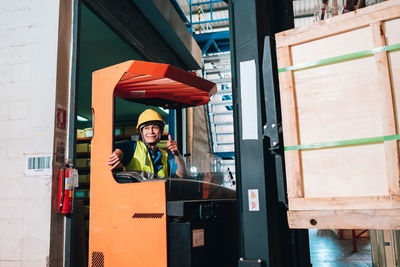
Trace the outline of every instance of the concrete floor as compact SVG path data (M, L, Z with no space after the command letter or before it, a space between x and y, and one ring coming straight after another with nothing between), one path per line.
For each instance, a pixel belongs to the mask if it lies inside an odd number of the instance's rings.
M371 249L369 240L365 238L357 239L357 244L358 252L353 252L352 240L339 240L334 231L330 230L310 229L309 232L311 263L313 267L363 267L372 266Z

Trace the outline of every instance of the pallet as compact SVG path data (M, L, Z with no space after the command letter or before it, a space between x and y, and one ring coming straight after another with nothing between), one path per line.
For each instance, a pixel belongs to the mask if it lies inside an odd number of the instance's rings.
M283 132L285 148L285 160L289 206L288 219L291 228L350 229L400 229L399 140L400 95L400 0L391 0L300 28L294 29L276 34L276 40L279 74Z

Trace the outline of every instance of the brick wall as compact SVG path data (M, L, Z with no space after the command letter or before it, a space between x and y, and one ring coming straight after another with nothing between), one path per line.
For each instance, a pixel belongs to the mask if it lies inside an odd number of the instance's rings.
M42 173L37 176L26 175L27 157L53 154L54 121L58 28L59 2L52 0L22 0L14 1L0 0L0 266L4 267L25 266L33 267L38 266L46 266L49 254L50 234L51 177Z

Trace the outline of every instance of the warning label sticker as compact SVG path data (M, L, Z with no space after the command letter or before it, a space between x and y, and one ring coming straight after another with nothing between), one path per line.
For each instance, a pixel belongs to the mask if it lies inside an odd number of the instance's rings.
M192 232L193 247L198 247L203 246L205 245L204 236L204 229L193 229Z
M56 118L56 129L58 129L64 131L66 130L67 117L67 113L66 109L65 109L59 105L57 105Z
M250 189L248 190L249 206L249 211L258 211L260 210L259 206L259 202L258 189Z

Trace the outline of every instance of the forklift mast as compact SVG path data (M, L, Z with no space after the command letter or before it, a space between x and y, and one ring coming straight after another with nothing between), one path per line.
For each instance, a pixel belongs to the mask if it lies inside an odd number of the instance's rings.
M244 0L230 0L229 5L231 33L232 74L234 113L235 141L235 150L238 198L240 209L240 216L241 234L239 267L278 266L311 266L309 254L308 234L307 230L290 230L287 221L287 205L280 109L278 75L274 43L273 37L275 33L292 28L294 23L292 0L279 1L267 0L248 1Z

